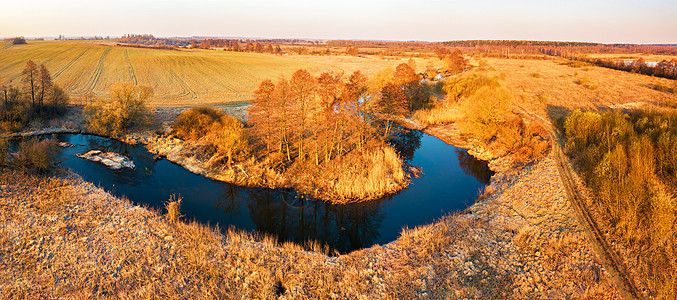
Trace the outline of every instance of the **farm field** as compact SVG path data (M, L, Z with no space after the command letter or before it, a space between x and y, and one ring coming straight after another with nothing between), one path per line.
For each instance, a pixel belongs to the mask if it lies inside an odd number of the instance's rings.
M327 70L349 73L358 69L369 76L387 67L393 68L408 59L383 59L376 57L278 55L207 50L169 50L136 48L117 46L111 41L31 41L26 45L11 45L7 43L0 45L0 84L20 85L20 72L30 58L37 64L44 64L50 70L53 80L67 91L74 103L81 103L90 97L104 97L115 82L130 82L152 86L156 93L149 103L153 106L185 106L198 104L221 104L250 100L257 86L262 80L288 76L301 67L316 75ZM418 71L422 71L429 65L439 66L443 63L435 58L425 59L415 58Z

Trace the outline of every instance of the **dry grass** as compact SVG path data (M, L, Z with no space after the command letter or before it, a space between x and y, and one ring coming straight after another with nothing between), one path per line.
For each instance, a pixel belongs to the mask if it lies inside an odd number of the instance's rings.
M403 59L384 59L373 57L279 55L205 50L183 50L179 51L111 46L111 41L102 43L86 41L32 41L27 45L0 47L0 71L3 75L0 84L6 84L10 80L17 86L21 71L27 60L32 59L38 64L44 64L51 72L55 82L69 93L73 102L85 104L90 96L104 97L115 82L129 82L153 87L155 95L150 102L150 106L189 106L197 104L211 104L250 100L259 83L266 79L275 79L279 76L289 76L296 70L303 68L315 74L331 70L348 74L356 70L371 75L384 68L393 68L407 60ZM437 59L417 59L417 64L422 72L428 64L440 65Z
M319 170L318 175L313 182L319 190L336 199L331 201L335 203L350 202L359 199L367 200L382 196L385 193L394 193L406 186L408 182L403 170L403 162L394 150L388 146L361 152L354 152Z
M166 218L169 223L175 224L179 221L182 216L180 212L180 209L183 199L181 196L171 195L169 200L168 201L165 205L167 212Z
M422 109L415 112L413 116L413 119L418 122L429 125L440 125L450 123L455 123L461 119L459 112L455 107L443 104L442 104L430 109Z
M650 88L656 85L672 87L676 82L672 80L625 72L594 66L575 68L563 64L564 60L557 59L549 60L528 60L487 58L490 75L505 75L500 79L501 86L508 88L515 94L518 103L522 108L545 117L549 116L562 117L569 111L579 109L583 110L643 104L670 105L677 104L677 95L657 91ZM584 85L576 84L580 79L587 80ZM531 73L538 73L540 78L533 77ZM593 88L586 88L585 84L589 85Z

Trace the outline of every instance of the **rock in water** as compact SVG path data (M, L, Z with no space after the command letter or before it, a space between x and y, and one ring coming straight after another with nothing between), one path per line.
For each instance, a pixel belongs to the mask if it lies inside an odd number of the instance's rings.
M120 154L113 152L105 152L98 150L91 150L83 154L76 154L76 156L84 159L92 161L101 163L112 169L119 170L117 169L128 168L134 170L135 166L132 160Z

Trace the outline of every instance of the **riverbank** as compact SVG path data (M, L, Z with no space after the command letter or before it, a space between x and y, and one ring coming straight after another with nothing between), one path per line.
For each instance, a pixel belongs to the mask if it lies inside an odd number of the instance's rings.
M0 292L2 297L157 297L163 296L234 298L248 297L293 299L298 298L518 298L619 297L605 270L600 264L575 219L560 182L552 157L548 156L509 180L495 181L483 200L470 207L465 214L445 217L433 224L403 231L399 239L391 243L334 257L310 251L289 243L277 245L272 238L257 238L231 229L224 235L219 230L192 223L169 224L159 212L147 210L115 197L73 175L55 178L42 178L6 171L0 175L0 222L5 225L0 227Z
M275 298L430 298L619 298L620 294L596 255L568 200L551 153L534 164L507 172L498 171L478 202L468 208L464 214L449 216L429 225L403 230L402 235L394 242L334 257L323 254L319 245L312 247L318 252L306 251L290 242L280 246L271 238L259 238L231 230L224 234L218 229L191 223L172 225L165 220L161 213L145 209L113 196L74 175L46 179L5 171L0 177L0 247L0 297L19 298L50 297L156 297Z

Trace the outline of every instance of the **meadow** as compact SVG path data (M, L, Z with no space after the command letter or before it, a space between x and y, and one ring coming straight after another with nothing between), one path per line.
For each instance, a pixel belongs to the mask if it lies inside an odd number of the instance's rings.
M307 69L313 76L329 70L348 74L358 70L369 76L385 68L393 68L409 58L385 59L377 57L356 57L343 55L319 56L288 54L280 55L192 49L172 50L136 48L119 46L112 41L29 41L28 45L12 45L5 43L0 46L0 84L20 85L21 71L29 59L39 65L43 64L49 69L55 82L70 94L73 103L86 103L89 99L106 96L112 85L120 81L151 86L155 91L149 105L156 106L187 106L197 104L221 104L251 100L253 92L261 81L268 79L276 80L280 76L289 77L297 69ZM418 71L423 71L428 65L442 65L436 58L415 58Z

